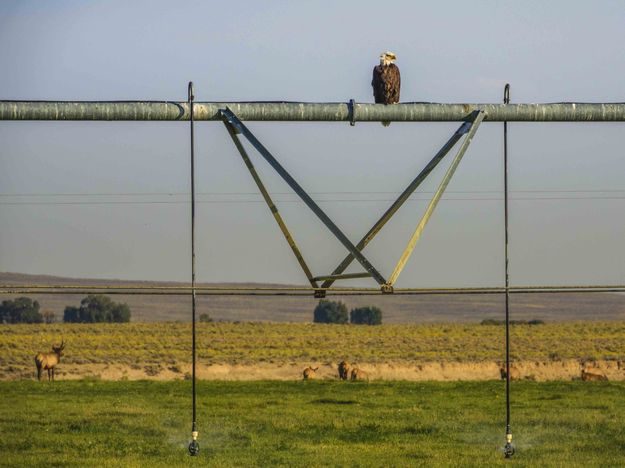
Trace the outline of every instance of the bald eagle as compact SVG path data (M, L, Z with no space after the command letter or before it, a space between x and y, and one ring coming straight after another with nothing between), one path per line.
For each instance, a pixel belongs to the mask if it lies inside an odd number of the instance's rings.
M400 92L400 73L399 69L394 63L396 56L393 52L385 52L380 55L380 64L374 67L373 72L372 84L375 103L386 104L395 104L399 102ZM390 126L390 121L383 121L381 125Z

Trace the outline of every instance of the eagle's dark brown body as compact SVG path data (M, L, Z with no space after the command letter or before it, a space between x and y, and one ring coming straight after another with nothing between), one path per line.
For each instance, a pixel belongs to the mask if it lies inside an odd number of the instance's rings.
M400 84L401 84L399 68L393 63L386 65L381 64L374 67L373 74L372 84L375 103L386 104L394 104L399 102L400 96Z

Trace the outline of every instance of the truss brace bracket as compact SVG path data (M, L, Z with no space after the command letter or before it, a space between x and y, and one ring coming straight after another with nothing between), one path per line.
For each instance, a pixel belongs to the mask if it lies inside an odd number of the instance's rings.
M356 104L354 99L350 99L348 106L349 118L350 122L350 126L355 126L355 118L356 120L355 112L356 112L355 108L355 104Z

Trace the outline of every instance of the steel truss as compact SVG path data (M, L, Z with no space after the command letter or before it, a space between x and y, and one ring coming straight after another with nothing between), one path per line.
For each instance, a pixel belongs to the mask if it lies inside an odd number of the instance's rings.
M383 293L393 293L394 285L411 255L425 227L468 148L474 135L485 116L484 112L478 110L473 113L470 121L462 124L440 150L365 235L356 246L348 238L268 150L230 109L226 108L221 111L222 119L236 147L302 269L315 292L315 297L325 297L327 289L337 280L371 277L379 284ZM329 275L313 276L301 252L264 185L238 135L244 136L247 140L283 179L350 253ZM466 136L415 230L389 278L385 279L381 274L362 253L367 244L371 241L445 156L464 135ZM359 273L343 274L353 260L357 260L366 271ZM320 289L318 285L319 281L324 281Z

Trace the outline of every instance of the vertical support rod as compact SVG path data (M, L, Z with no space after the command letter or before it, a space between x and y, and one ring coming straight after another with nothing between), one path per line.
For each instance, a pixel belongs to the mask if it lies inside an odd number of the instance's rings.
M190 158L191 180L191 284L192 306L192 440L189 446L189 451L192 456L196 456L199 452L199 446L197 442L198 435L196 413L196 309L195 268L195 173L194 140L194 92L193 83L189 81L188 88L188 99L190 110Z
M507 137L507 121L504 121L504 219L504 247L505 269L505 332L506 376L506 444L504 448L504 452L505 458L510 458L514 453L514 448L512 444L512 437L510 423L510 345L509 322L509 254L508 250L509 238L509 205L508 170ZM509 91L511 86L507 83L504 88L504 104L509 104L510 98Z

